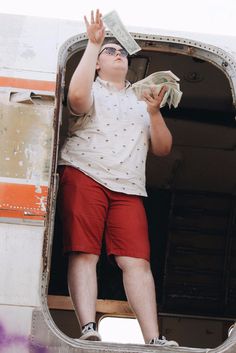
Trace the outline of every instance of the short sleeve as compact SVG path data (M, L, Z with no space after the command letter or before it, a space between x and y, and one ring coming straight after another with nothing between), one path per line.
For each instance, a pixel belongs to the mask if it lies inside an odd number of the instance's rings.
M71 136L75 134L77 130L83 129L87 122L91 120L94 113L95 108L94 107L94 101L93 99L93 103L88 113L82 114L71 114L69 120L69 126L68 130L69 136Z
M67 108L70 116L73 117L78 117L78 118L82 117L86 115L86 113L82 113L78 114L73 111L71 105L70 107L70 103L68 97L67 98Z

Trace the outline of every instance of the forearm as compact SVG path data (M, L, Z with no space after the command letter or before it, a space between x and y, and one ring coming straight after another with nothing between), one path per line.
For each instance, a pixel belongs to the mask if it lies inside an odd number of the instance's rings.
M89 41L84 53L72 77L69 88L69 98L72 109L76 111L81 110L87 109L87 105L89 105L91 100L91 91L95 75L97 58L101 45L93 43Z
M155 113L149 114L150 116L150 125L151 151L156 155L160 156L164 156L170 153L172 145L172 136L164 120L160 111L161 110L157 110Z

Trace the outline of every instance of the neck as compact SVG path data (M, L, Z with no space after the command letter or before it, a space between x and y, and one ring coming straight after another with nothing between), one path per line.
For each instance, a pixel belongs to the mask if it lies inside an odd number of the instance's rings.
M110 76L105 75L102 74L98 76L103 80L107 81L113 84L116 88L120 90L124 88L126 83L125 82L125 77L121 77L117 75L117 76L112 75L112 77Z

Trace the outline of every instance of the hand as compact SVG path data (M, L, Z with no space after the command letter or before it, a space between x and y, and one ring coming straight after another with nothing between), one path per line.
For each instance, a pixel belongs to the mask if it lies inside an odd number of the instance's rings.
M101 45L103 42L105 35L105 28L102 19L101 20L102 15L98 9L96 11L95 19L94 17L94 13L95 12L91 11L91 19L90 24L86 16L84 16L85 26L86 24L87 34L89 39L92 43Z
M147 111L151 114L153 114L157 112L157 110L160 110L160 106L163 98L168 89L166 86L163 86L160 91L159 94L155 87L151 87L151 92L149 93L146 91L143 92L143 99L147 104Z

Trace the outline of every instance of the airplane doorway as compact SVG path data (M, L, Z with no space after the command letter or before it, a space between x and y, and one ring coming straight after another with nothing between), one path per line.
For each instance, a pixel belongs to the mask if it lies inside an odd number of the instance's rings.
M157 300L163 331L172 332L171 336L184 346L199 347L216 347L226 339L228 327L232 324L236 313L236 282L233 270L236 266L234 253L235 243L235 227L234 222L236 209L235 198L235 187L236 171L234 167L236 154L235 147L236 127L234 118L235 112L233 105L230 81L223 69L218 67L213 52L200 49L190 51L191 44L173 43L170 47L168 40L140 39L140 44L143 48L142 52L130 60L130 79L139 79L156 71L171 70L180 78L181 89L184 93L180 106L175 110L163 109L163 114L174 138L174 145L172 153L168 157L160 158L149 155L147 163L147 186L149 197L144 201L148 217L152 256L151 263L157 289ZM76 338L80 333L74 318L73 308L67 305L68 291L66 281L66 258L62 255L61 226L56 217L53 245L49 290L49 308L56 323L68 336ZM64 90L64 95L60 97L62 122L59 132L59 143L63 143L66 133L69 115L66 105L66 94L71 76L83 52L85 40L72 45L62 59L61 84ZM109 266L105 255L103 255L98 266L99 300L118 301L126 301L119 269ZM203 337L183 336L183 327L187 327L190 321L196 327L201 326L204 320L212 320L215 332L210 342ZM54 301L60 296L64 298L60 305ZM98 319L103 315L99 312Z

